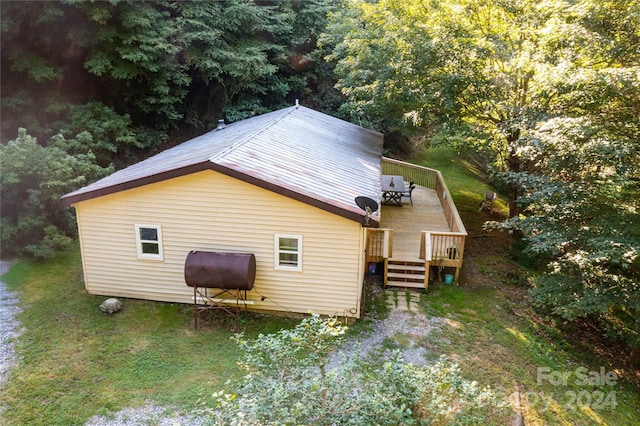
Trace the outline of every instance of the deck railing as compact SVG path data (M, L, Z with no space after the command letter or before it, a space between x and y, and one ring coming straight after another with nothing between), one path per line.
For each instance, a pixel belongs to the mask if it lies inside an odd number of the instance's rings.
M393 236L393 229L379 228L367 228L366 247L366 263L379 263L392 256Z
M402 175L405 181L411 181L418 185L435 190L441 205L450 230L449 232L422 231L421 244L419 258L425 261L427 280L430 266L447 267L456 267L455 280L457 282L463 258L467 233L441 173L436 170L384 157L381 165L383 174ZM392 240L387 239L389 246L387 255L373 246L367 247L368 258L377 259L371 261L380 261L391 256ZM393 230L383 230L387 232L391 231L391 236ZM424 228L429 228L427 223ZM384 231L379 235L385 235Z
M419 185L432 189L437 189L437 184L439 171L432 169L415 165L386 157L383 157L382 166L382 173L386 175L399 175L403 176L404 180L409 182L413 182Z

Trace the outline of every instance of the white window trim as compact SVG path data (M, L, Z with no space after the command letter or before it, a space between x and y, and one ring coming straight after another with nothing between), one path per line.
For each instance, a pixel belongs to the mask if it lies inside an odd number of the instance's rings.
M161 261L163 260L162 230L161 225L153 224L135 224L136 246L138 259L156 260ZM147 240L142 240L140 234L140 228L147 228L156 229L157 233L158 239L157 241ZM154 243L158 244L158 254L143 253L142 246L143 243Z
M278 270L295 271L302 271L302 265L303 253L302 249L303 243L303 238L301 235L283 234L275 234L274 239L274 269ZM279 243L281 238L298 239L298 248L297 252L295 252L298 256L298 261L296 266L282 265L280 263L280 245Z

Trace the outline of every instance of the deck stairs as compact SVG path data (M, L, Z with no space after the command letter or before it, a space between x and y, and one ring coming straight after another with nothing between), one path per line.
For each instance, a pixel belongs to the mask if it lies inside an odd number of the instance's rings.
M392 258L388 259L386 267L386 275L387 277L386 286L410 288L418 288L422 289L426 288L425 283L425 265L424 261L417 258L411 258L404 257L400 258Z

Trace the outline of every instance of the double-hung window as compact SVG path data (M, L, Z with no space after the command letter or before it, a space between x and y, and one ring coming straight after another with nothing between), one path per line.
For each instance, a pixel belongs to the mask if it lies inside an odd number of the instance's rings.
M160 225L135 224L137 254L139 259L144 259L163 260L162 234Z
M293 235L275 234L275 269L283 270L302 271L302 236L298 235Z

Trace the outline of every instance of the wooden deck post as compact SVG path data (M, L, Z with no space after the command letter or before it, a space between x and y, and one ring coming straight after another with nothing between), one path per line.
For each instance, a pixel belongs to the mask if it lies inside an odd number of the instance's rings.
M429 278L430 267L430 263L429 261L425 261L424 286L425 290L429 289L428 288Z
M388 257L385 257L384 260L384 276L383 287L385 288L387 287L388 277Z

